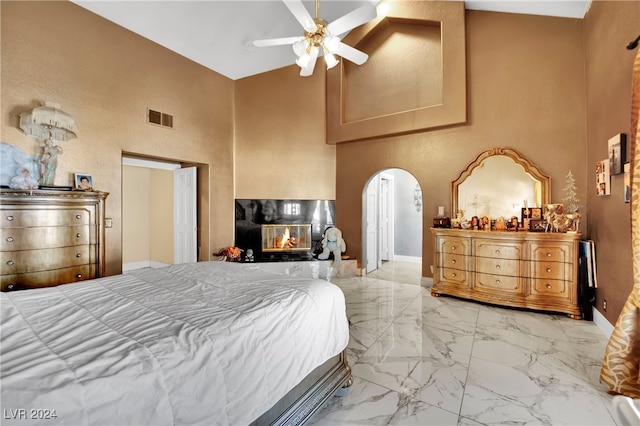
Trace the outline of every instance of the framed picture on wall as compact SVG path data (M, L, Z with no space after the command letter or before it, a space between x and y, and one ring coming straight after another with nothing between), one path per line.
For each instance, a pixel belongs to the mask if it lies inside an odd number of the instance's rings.
M631 188L630 183L631 185L630 170L630 163L625 163L624 166L624 179L623 177L624 185L624 202L626 203L630 203L631 197Z
M598 196L610 195L610 182L611 180L609 170L609 159L604 159L604 160L596 162L596 192Z
M77 190L90 191L94 190L93 189L92 175L85 173L74 173L74 182L75 180L74 188Z
M609 169L610 175L617 175L623 173L623 166L626 160L626 134L621 133L609 139L608 144Z

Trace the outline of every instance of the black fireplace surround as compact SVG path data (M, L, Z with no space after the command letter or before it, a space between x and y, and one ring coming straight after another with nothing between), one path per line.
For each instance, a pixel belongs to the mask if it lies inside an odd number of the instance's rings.
M310 260L322 252L322 236L325 230L329 227L335 226L335 200L295 200L273 199L235 199L235 246L243 250L241 259L246 262L247 250L252 249L255 262ZM298 235L297 232L308 232L309 226L300 225L310 225L311 233L310 244L306 235ZM277 244L271 236L274 232L278 233ZM269 225L264 232L263 225ZM262 235L269 231L269 237ZM279 231L286 231L286 238L284 232ZM283 240L290 237L290 240Z

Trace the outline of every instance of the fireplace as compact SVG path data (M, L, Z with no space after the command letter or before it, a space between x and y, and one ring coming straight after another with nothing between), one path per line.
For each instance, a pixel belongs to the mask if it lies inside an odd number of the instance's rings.
M243 250L243 261L248 249L253 251L255 261L261 262L311 260L314 256L322 251L321 239L324 232L329 226L335 226L335 200L290 200L268 199L264 200L246 199L235 199L235 245Z
M311 230L311 224L263 224L261 229L262 239L262 252L281 252L310 251L312 247Z

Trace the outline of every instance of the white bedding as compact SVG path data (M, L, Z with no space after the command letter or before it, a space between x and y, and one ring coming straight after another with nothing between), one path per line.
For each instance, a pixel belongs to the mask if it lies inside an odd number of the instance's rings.
M2 424L33 424L54 410L56 418L42 419L38 423L76 425L247 424L256 419L317 366L343 350L348 342L348 327L343 293L338 287L325 281L288 276L262 270L259 266L221 262L205 262L130 272L124 275L42 289L1 293L1 343L0 351Z

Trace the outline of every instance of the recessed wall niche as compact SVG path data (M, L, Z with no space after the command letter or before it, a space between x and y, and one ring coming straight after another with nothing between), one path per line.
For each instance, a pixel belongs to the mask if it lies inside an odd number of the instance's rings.
M327 143L334 143L409 132L462 123L466 122L466 79L464 13L464 4L460 2L440 2L436 1L420 2L404 2L388 3L389 9L387 14L355 30L346 38L346 42L369 54L369 60L361 67L342 60L341 65L327 72Z

